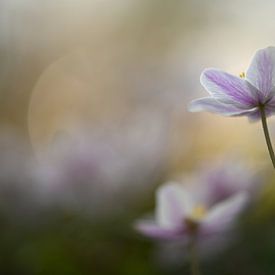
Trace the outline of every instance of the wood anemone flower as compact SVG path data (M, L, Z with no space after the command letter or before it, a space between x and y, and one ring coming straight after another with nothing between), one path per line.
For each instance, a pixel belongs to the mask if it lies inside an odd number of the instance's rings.
M275 113L275 47L266 47L268 48L258 50L252 60L252 61L245 75L243 72L240 76L235 76L217 69L210 68L203 71L200 79L201 83L210 95L209 97L202 98L192 101L189 107L190 112L207 111L220 114L224 116L247 116L250 120L255 121L261 119L266 140L271 159L275 169L275 158L267 127L266 117Z
M226 231L231 228L239 213L242 211L248 200L248 193L243 191L235 194L209 207L202 197L187 191L183 184L175 183L169 183L160 187L157 192L156 199L156 211L155 218L147 220L139 220L135 225L136 229L143 234L152 238L164 240L177 240L183 243L188 243L195 236L198 241L203 241L211 236Z
M206 193L198 194L198 192L189 192L185 189L183 184L173 183L169 183L162 186L158 189L156 198L157 202L155 218L147 220L140 220L135 224L135 228L144 235L158 240L176 242L177 244L189 247L190 256L191 270L192 275L199 275L200 272L197 248L203 249L203 245L210 240L212 245L219 247L219 236L225 237L225 232L231 229L238 215L242 211L248 200L248 193L243 191L231 196L212 205L208 204Z

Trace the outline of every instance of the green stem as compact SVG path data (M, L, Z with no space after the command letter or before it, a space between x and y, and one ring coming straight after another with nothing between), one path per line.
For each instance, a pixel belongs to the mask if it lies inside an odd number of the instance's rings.
M199 263L196 244L196 239L197 238L193 237L190 242L190 262L191 274L194 275L200 275Z
M262 126L264 133L269 153L274 169L275 169L275 157L272 145L270 138L269 132L268 129L266 117L265 110L263 105L260 105L259 108L261 116L262 124Z

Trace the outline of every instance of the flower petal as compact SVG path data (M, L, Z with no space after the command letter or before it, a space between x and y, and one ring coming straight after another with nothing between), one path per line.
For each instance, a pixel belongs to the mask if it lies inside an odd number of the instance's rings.
M261 119L261 114L259 110L255 110L255 111L249 114L248 117L249 122L253 123L256 122Z
M212 112L214 113L218 113L224 116L241 116L249 114L249 113L254 111L254 108L246 110L237 107L231 104L225 104L221 102L220 102L214 98L208 97L204 98L202 98L195 100L192 101L189 106L189 111L193 112L206 111Z
M157 202L156 215L156 219L160 226L167 228L177 228L182 226L185 217L187 213L191 211L193 204L193 200L185 190L181 184L173 183L169 183L159 188L157 192Z
M169 240L175 240L175 239L187 237L186 231L185 231L183 227L182 228L174 229L163 228L151 221L148 221L144 220L142 221L138 221L134 226L136 230L137 230L146 236L158 239Z
M268 48L258 50L255 54L249 67L247 71L246 77L249 82L257 88L262 96L261 100L262 100L264 104L264 100L268 99L271 92L273 86L275 86L275 76L274 78L275 70L275 47L266 47Z
M258 92L256 88L252 86L249 82L244 79L237 77L217 69L207 69L202 72L200 80L205 89L216 99L221 102L225 103L234 104L234 106L241 108L251 108L256 106L258 102Z
M235 219L244 207L248 200L248 196L247 192L241 192L222 202L213 207L210 211L206 217L202 222L201 227L201 232L206 235L221 232L225 230L230 229Z

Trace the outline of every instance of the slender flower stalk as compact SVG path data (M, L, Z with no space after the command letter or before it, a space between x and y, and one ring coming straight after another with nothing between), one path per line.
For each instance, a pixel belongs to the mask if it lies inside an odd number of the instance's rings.
M275 113L275 47L266 47L268 48L258 50L252 60L251 64L246 73L243 73L238 76L235 76L220 70L211 68L204 70L201 75L201 83L211 96L192 101L188 110L195 112L202 111L207 111L220 114L224 116L247 116L251 121L262 120L263 128L269 152L274 167L275 169L275 158L267 127L266 118L267 117Z
M190 241L189 247L190 255L190 262L191 274L194 275L201 275L200 271L198 255L197 248L196 239L195 235Z
M259 106L259 109L261 114L262 126L264 133L266 141L266 142L270 156L274 169L275 169L275 159L274 152L270 138L269 132L268 128L267 123L265 112L264 106Z

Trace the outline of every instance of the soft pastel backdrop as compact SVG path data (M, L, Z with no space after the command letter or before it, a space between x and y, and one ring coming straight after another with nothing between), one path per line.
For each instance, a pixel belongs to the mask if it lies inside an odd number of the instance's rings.
M215 161L223 163L232 156L252 166L254 171L261 175L258 201L241 219L238 239L223 252L202 262L203 274L275 274L275 237L275 182L260 123L249 124L246 118L227 118L205 113L188 113L187 107L190 100L207 95L199 83L200 72L206 67L217 67L237 75L247 69L255 50L275 44L275 32L274 1L245 0L241 1L195 0L128 0L79 1L0 0L0 211L0 274L188 274L188 262L172 259L173 250L167 250L135 233L131 225L137 218L153 210L155 188L167 180L176 180L195 171L200 167ZM275 141L275 120L269 118L271 138Z

